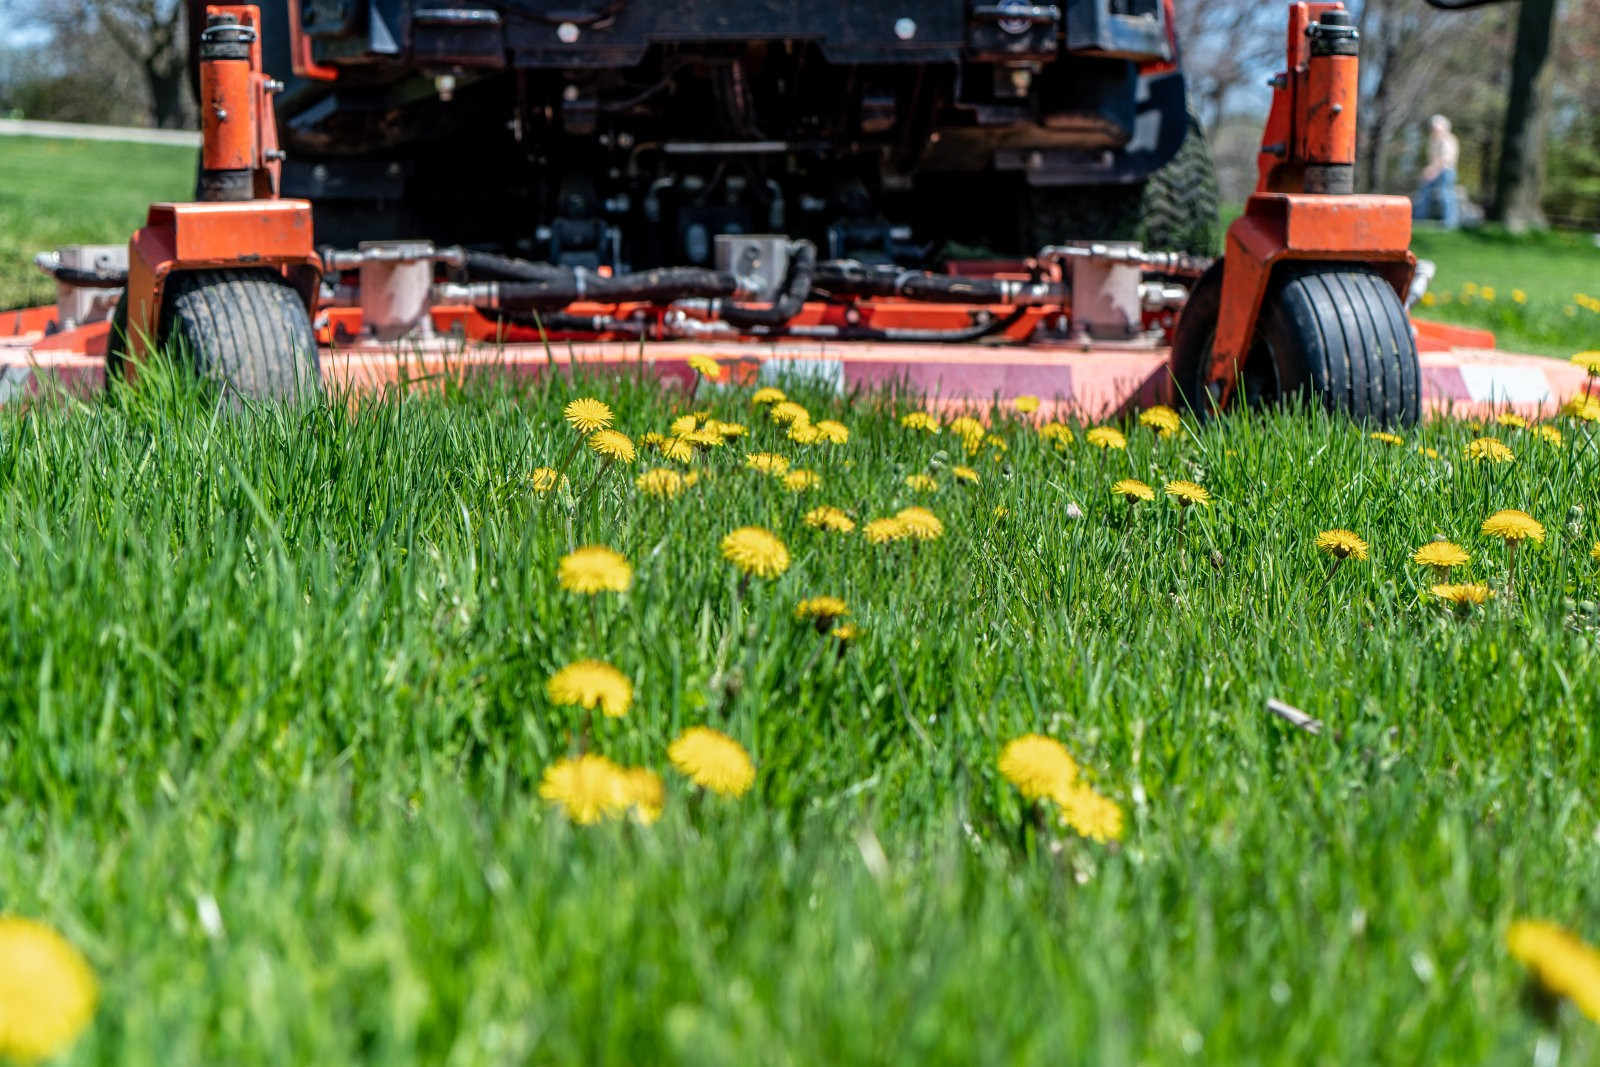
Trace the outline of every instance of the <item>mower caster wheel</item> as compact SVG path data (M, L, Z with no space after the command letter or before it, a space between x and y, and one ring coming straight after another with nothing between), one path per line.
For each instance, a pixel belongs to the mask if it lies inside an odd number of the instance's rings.
M1235 396L1249 406L1275 406L1301 398L1313 399L1328 411L1377 426L1409 426L1420 419L1420 372L1415 343L1404 308L1389 282L1376 271L1363 265L1321 263L1287 266L1275 272L1258 319L1255 337L1235 383ZM1183 400L1202 418L1215 412L1222 393L1221 383L1210 379L1211 354L1221 300L1222 264L1219 260L1198 280L1175 331L1172 355L1173 370Z
M290 401L309 399L320 394L320 377L316 342L307 310L296 290L280 274L268 269L186 271L168 277L156 341L204 378L217 383L231 406L237 407L243 399ZM108 343L107 384L124 377L127 311L125 295L113 316L112 335Z

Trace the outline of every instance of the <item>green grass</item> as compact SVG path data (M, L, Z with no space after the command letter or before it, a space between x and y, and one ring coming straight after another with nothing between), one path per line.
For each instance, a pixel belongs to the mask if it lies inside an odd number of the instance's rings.
M1424 317L1494 330L1500 348L1560 356L1600 347L1600 247L1589 234L1552 231L1514 236L1495 226L1449 232L1419 224L1412 241L1417 256L1435 261L1439 270L1431 286L1431 302L1417 312Z
M187 391L154 374L125 402L0 412L0 909L48 920L86 951L104 986L96 1021L64 1062L120 1064L309 1063L1527 1063L1538 1034L1502 940L1511 917L1546 915L1600 938L1597 742L1600 441L1571 425L1563 448L1507 429L1517 463L1481 469L1459 459L1468 426L1435 421L1398 449L1319 416L1241 417L1162 440L1131 426L1127 452L1051 448L1017 420L997 425L1010 450L977 457L978 487L952 484L957 442L900 429L886 401L798 397L851 426L850 443L831 449L792 446L735 390L699 402L754 434L695 461L703 480L673 503L640 497L631 475L580 452L555 499L530 493L527 472L570 451L559 407L574 394L605 397L633 436L667 426L670 399L625 379L215 417ZM577 746L583 721L545 699L550 672L584 655L610 659L637 687L629 715L593 725L591 748L664 774L669 795L659 823L573 827L537 795L543 770ZM1001 746L1028 730L1059 737L1128 819L1120 846L1088 843L1026 807L995 769ZM707 722L748 746L759 777L742 800L696 795L666 761L671 737ZM1500 598L1462 618L1431 602L1409 552L1438 532L1460 541ZM924 502L947 524L941 541L877 546L804 526L803 510L823 502L868 518ZM631 592L587 601L557 587L557 559L591 541L614 545L636 568ZM716 546L727 531L752 522L776 530L794 554L788 573L744 590ZM1105 490L1117 476L1203 481L1216 503L1187 517L1165 498L1128 514ZM867 635L843 653L791 617L801 596L845 596ZM1524 507L1547 525L1547 541L1522 551L1510 598L1504 547L1477 533L1484 515ZM822 489L799 497L740 463L756 447L782 451L822 474ZM1373 558L1331 569L1311 542L1334 525L1369 539ZM1600 1030L1568 1010L1558 1025L1568 1063L1600 1058ZM1315 738L1265 714L1267 697L1293 702L1329 725ZM929 470L942 485L930 498L908 492L905 475ZM207 933L199 911L214 900L222 926Z
M192 197L196 152L192 149L147 145L0 136L0 310L54 301L55 284L32 265L33 254L72 243L124 243L143 222L150 201Z

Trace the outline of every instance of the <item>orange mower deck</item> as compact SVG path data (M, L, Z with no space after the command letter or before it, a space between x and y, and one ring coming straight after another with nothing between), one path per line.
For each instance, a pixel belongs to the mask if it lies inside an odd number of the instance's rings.
M393 343L325 343L319 352L323 380L333 391L367 395L397 388L420 389L489 375L529 381L549 373L602 372L652 376L665 388L687 390L694 378L686 357L699 353L719 361L735 384L803 377L846 395L858 390L906 388L922 396L932 409L979 408L1026 393L1041 398L1040 417L1099 419L1174 400L1165 346L1143 344L1045 345L1008 346L805 341L801 340L724 342L550 341L463 342L448 333L458 309L435 312L439 337ZM1498 351L1489 332L1418 322L1424 408L1431 415L1485 415L1510 410L1529 417L1554 414L1563 401L1583 391L1584 371L1561 360ZM55 321L54 306L0 313L0 402L14 402L59 392L86 399L104 389L107 323L97 323L58 333L46 333Z

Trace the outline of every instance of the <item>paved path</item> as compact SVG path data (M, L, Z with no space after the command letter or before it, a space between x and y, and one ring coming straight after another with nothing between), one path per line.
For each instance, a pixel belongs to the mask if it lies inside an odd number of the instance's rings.
M201 134L196 131L104 126L86 124L24 120L0 119L0 135L16 135L54 138L138 143L197 148L201 142Z

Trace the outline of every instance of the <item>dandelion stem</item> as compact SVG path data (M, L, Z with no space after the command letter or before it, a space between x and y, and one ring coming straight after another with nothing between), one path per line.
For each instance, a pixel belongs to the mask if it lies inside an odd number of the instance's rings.
M1518 541L1514 539L1508 541L1508 572L1507 595L1509 599L1514 599L1516 595L1515 590L1515 568L1517 555Z
M1319 598L1323 591L1327 589L1333 578L1337 573L1344 561L1344 556L1335 556L1333 565L1321 584L1313 595L1313 599Z

